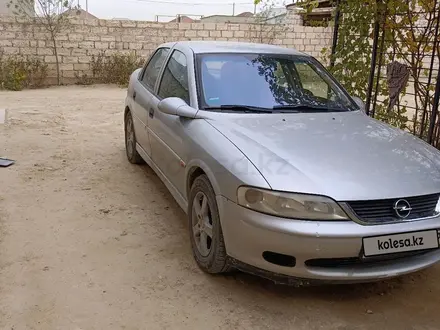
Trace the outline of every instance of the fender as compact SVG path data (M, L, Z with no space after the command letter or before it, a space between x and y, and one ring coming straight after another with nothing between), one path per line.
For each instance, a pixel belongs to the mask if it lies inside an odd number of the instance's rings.
M186 180L186 186L188 186L188 182L192 169L196 167L201 168L205 173L208 177L216 195L216 196L221 195L221 191L218 182L213 173L206 163L199 159L192 159L186 166L185 174ZM188 193L186 189L185 193L185 197L188 201Z

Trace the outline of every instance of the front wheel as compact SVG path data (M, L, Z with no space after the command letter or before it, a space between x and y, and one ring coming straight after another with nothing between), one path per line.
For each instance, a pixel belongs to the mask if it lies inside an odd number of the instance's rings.
M136 142L137 144L135 133L132 115L131 112L128 112L125 117L125 139L126 153L128 161L133 164L140 164L144 163L142 158L139 154L136 149Z
M228 272L231 268L228 261L216 200L214 191L206 175L202 175L196 178L191 188L189 202L189 227L191 244L194 257L198 265L203 271L213 274Z

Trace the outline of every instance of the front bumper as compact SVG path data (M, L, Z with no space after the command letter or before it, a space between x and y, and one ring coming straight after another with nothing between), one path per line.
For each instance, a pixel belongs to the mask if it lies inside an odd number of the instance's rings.
M270 272L279 275L303 279L345 283L375 281L398 276L417 271L430 266L440 261L440 250L422 251L405 255L399 254L372 259L364 259L362 251L362 237L377 236L427 230L440 228L440 217L427 220L394 224L366 226L350 221L341 222L331 221L309 221L286 219L263 214L242 207L222 196L217 196L217 201L227 253L233 260L237 260L239 265L248 265L262 273ZM282 266L266 261L262 254L267 251L294 257L296 261L295 266Z

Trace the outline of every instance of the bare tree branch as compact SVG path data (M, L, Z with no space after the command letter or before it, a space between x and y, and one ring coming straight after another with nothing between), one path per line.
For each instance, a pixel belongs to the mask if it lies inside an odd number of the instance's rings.
M57 44L57 35L70 24L69 16L65 13L74 8L74 0L10 0L8 7L13 7L13 11L15 15L31 20L37 24L43 26L50 35L50 39L53 46L54 53L56 60L57 78L59 86L61 83L61 78Z

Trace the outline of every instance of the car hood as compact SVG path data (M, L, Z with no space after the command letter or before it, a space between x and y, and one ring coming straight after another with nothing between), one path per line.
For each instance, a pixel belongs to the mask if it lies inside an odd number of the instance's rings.
M378 199L414 196L440 192L440 152L420 139L369 117L360 112L343 112L339 113L254 114L248 115L229 114L208 121L242 151L255 166L274 190L326 195L340 201Z

